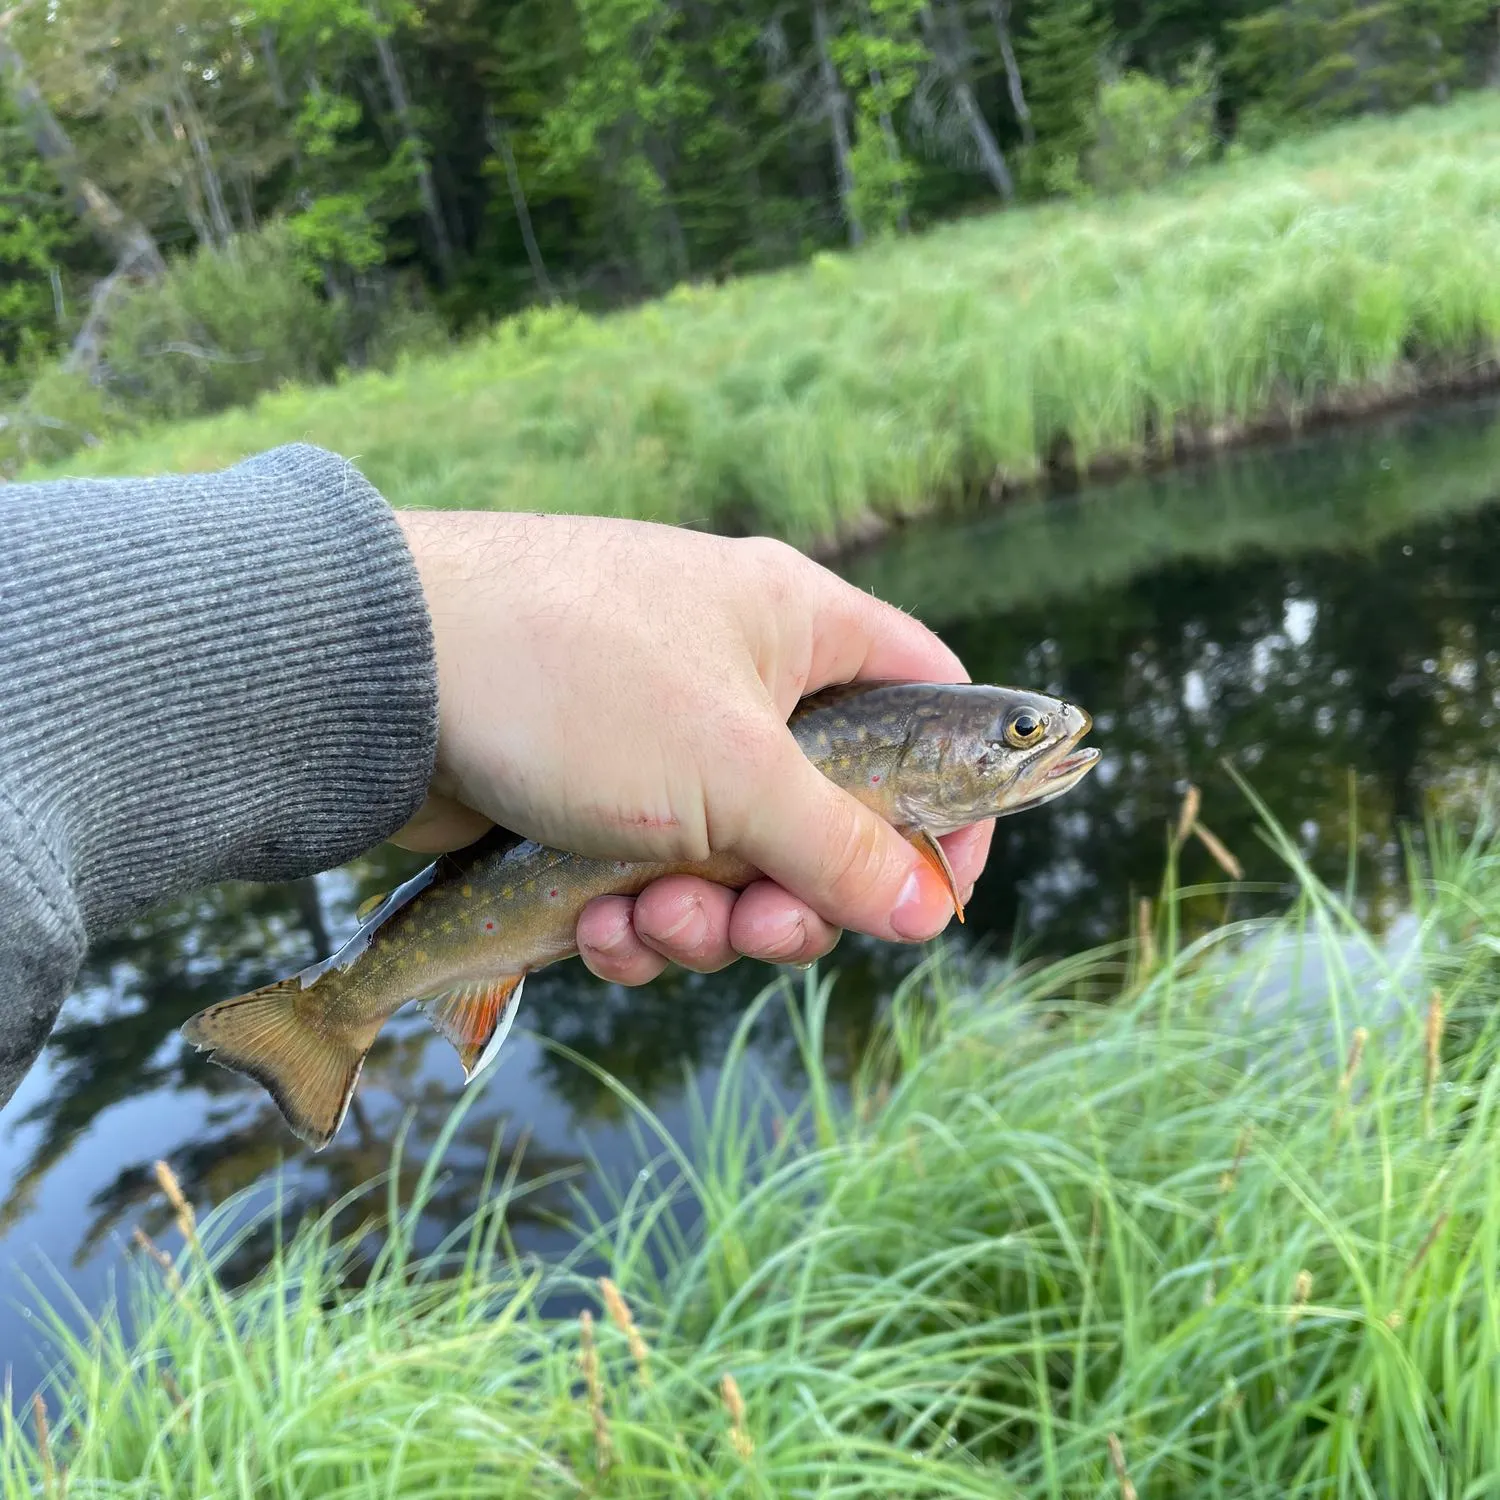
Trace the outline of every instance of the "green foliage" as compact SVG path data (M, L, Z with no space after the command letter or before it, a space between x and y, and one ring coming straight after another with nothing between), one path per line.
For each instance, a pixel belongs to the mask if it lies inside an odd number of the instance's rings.
M1090 186L1106 194L1157 187L1170 177L1207 160L1214 142L1214 82L1211 60L1201 53L1184 71L1180 81L1171 85L1134 70L1106 82L1098 94L1091 131L1092 140L1084 159L1084 171Z
M368 139L364 109L349 95L319 88L307 93L292 127L298 148L296 210L287 216L286 225L311 281L362 274L381 266L392 253L391 226L412 210L414 194L409 148L385 152Z
M809 7L750 0L266 0L234 10L211 0L103 0L90 6L17 8L5 32L78 150L78 165L175 256L286 222L312 282L342 296L378 277L416 271L453 327L487 324L527 303L563 296L598 311L687 280L776 268L842 242L847 208L874 234L956 216L995 190L997 149L1031 197L1088 192L1102 183L1154 182L1201 141L1156 87L1206 45L1227 62L1224 128L1252 144L1344 114L1439 99L1492 73L1497 49L1492 0L824 0L833 60L848 106L849 159L839 166ZM55 338L45 238L79 229L40 213L23 229L5 209L0 286L0 362L13 369L21 336ZM42 170L6 138L0 170ZM88 293L64 276L65 302L76 312ZM1098 102L1101 76L1128 71ZM976 172L976 139L990 166Z
M296 434L359 457L370 478L404 503L617 514L765 532L808 544L854 535L876 518L918 515L965 493L1035 481L1061 446L1081 465L1159 452L1177 430L1212 444L1276 416L1294 423L1315 404L1409 392L1428 369L1467 368L1500 352L1500 97L1484 93L1457 105L1345 126L1245 162L1193 171L1165 194L995 214L848 256L827 254L801 269L680 292L636 310L595 319L566 308L508 321L457 351L385 377L349 379L333 389L292 389L264 398L254 411L166 429L74 458L69 468L100 473L212 468Z
M875 110L863 104L856 112L849 162L853 184L851 208L868 236L876 238L894 231L908 214L910 190L918 171L916 163L906 156L892 151Z
M647 287L662 289L690 272L687 241L675 209L665 165L669 141L707 116L712 102L709 92L690 76L680 34L683 17L672 0L574 0L579 46L577 65L569 71L562 96L538 124L550 171L571 174L587 169L605 194L603 218L632 250Z
M65 368L60 360L51 360L35 373L22 399L0 414L0 477L8 478L27 465L54 463L65 459L76 451L131 432L134 425L128 413L84 372Z
M1232 43L1226 66L1249 99L1246 127L1251 139L1259 142L1290 128L1315 124L1366 110L1399 110L1417 103L1445 100L1454 87L1481 79L1490 59L1486 52L1494 46L1493 5L1487 0L1285 0L1230 23Z
M78 238L54 178L30 150L4 94L0 91L0 399L14 390L57 344L64 329L55 295L64 291L64 258Z
M1493 71L1497 43L1490 0L823 0L833 63L845 101L849 150L840 164L810 7L748 0L270 0L234 10L211 0L104 0L87 6L16 8L5 33L78 150L78 166L174 256L285 223L310 281L330 297L356 297L375 280L415 272L452 328L487 325L529 303L562 297L599 311L684 282L776 268L844 242L850 211L873 237L966 213L1012 174L1031 198L1158 181L1203 144L1195 107L1174 108L1173 71L1206 46L1228 61L1222 130L1252 145L1343 114L1442 98ZM80 227L40 214L23 227L10 212L0 227L5 308L0 308L0 364L14 369L21 337L55 339L45 239ZM0 148L0 179L19 163L34 178L41 168L7 144ZM63 276L64 300L75 317L89 290Z
M528 1178L493 1147L470 1219L421 1255L417 1233L475 1095L465 1097L413 1182L400 1157L362 1196L365 1226L336 1240L329 1217L305 1224L253 1282L230 1284L235 1251L274 1210L233 1199L197 1224L181 1214L169 1272L137 1256L124 1303L83 1328L35 1298L59 1360L42 1394L50 1434L44 1449L30 1415L0 1405L0 1497L17 1500L57 1490L170 1500L235 1489L276 1500L315 1495L430 1497L864 1495L983 1500L1107 1494L1119 1464L1136 1492L1169 1500L1484 1494L1500 1462L1492 1371L1500 1360L1500 1071L1500 974L1490 933L1500 916L1500 851L1490 819L1467 835L1440 826L1409 871L1410 929L1370 932L1303 867L1267 818L1296 894L1280 919L1230 923L1185 943L1170 866L1150 947L1081 955L975 982L938 958L897 992L884 1025L846 1088L830 1073L825 1027L834 983L815 976L765 992L735 1031L711 1098L689 1102L689 1130L676 1137L625 1086L555 1042L550 1049L613 1091L639 1124L641 1158L602 1220L577 1199L570 1246L553 1262L516 1255L506 1224L563 1173ZM766 1075L750 1045L769 1006L783 1006L798 1045L799 1089Z
M243 403L286 382L327 380L340 363L339 311L308 285L297 243L283 227L272 227L252 236L242 236L224 249L202 251L174 263L164 281L128 295L110 321L104 353L112 394L141 418L176 419Z
M854 106L853 135L849 164L854 186L851 207L867 234L878 237L907 222L912 190L920 174L919 162L901 150L894 124L917 85L931 54L917 33L923 0L875 0L861 9L860 23L840 33L831 46L833 59Z
M1029 17L1028 28L1017 43L1037 144L1024 158L1022 177L1032 193L1065 191L1077 181L1081 158L1091 144L1093 109L1113 31L1108 17L1099 14L1093 0L1039 0Z
M330 193L315 198L309 206L286 221L287 231L298 252L298 263L305 278L313 282L319 281L325 269L335 267L356 272L370 271L383 263L386 247L381 228L372 216L368 199L358 193Z

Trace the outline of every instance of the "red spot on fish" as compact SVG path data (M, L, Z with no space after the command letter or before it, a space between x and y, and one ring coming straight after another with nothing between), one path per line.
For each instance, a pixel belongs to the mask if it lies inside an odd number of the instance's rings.
M557 888L552 888L549 892L549 898L556 898L559 893Z
M870 776L870 783L872 786L880 784L882 778L879 773L875 773Z
M489 931L493 931L495 928L495 924L493 920L486 920L484 924L484 930Z

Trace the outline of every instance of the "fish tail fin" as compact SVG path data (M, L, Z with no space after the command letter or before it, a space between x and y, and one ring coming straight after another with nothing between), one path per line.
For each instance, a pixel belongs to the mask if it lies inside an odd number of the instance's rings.
M209 1006L192 1017L180 1028L186 1039L218 1065L253 1078L268 1091L292 1131L316 1150L326 1148L341 1126L370 1045L327 1033L308 1024L298 1002L307 992L296 977Z
M513 1023L525 978L525 971L486 982L477 983L423 999L419 1005L436 1031L454 1046L464 1069L466 1086L493 1062Z

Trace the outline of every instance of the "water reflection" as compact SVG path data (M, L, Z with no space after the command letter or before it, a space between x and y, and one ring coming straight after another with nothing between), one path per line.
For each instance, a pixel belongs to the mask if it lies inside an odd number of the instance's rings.
M1400 821L1420 816L1427 796L1458 792L1490 759L1500 680L1500 504L1500 426L1493 406L1471 404L1269 454L1252 454L1069 501L912 531L849 566L851 576L934 623L981 680L1017 682L1073 697L1094 711L1106 762L1065 801L999 825L991 872L973 896L963 941L996 950L1058 951L1115 937L1160 878L1167 829L1189 778L1205 789L1205 818L1256 880L1277 881L1282 871L1220 762L1238 765L1327 877L1340 878L1356 827L1370 909L1393 911ZM268 982L327 952L351 929L357 904L415 870L416 859L386 848L338 873L277 888L230 884L174 904L97 947L41 1063L0 1120L0 1289L20 1296L11 1268L42 1248L90 1306L103 1301L105 1272L133 1227L167 1231L150 1164L166 1154L200 1205L261 1182L285 1162L283 1218L290 1222L385 1168L402 1118L412 1121L402 1175L416 1176L460 1089L457 1063L414 1016L392 1025L369 1057L357 1102L336 1143L315 1157L300 1149L260 1090L179 1045L176 1026L209 1001ZM494 1141L507 1154L526 1143L526 1173L576 1169L588 1144L609 1166L635 1162L617 1098L520 1030L556 1039L612 1072L680 1126L685 1089L707 1079L747 1001L775 972L749 963L713 977L670 973L644 991L605 986L572 962L533 977L515 1038L447 1155L452 1174L432 1206L430 1237L464 1217ZM829 1031L837 1068L853 1066L881 998L917 955L846 938ZM31 1343L12 1307L0 1304L0 1362L13 1362L20 1394L38 1373ZM523 1203L514 1229L523 1246L556 1243L560 1188ZM792 1079L792 1040L773 1006L756 1045L771 1074ZM238 1247L237 1270L250 1272L266 1254L270 1226ZM1186 879L1217 881L1218 871L1195 844L1184 853ZM1221 915L1220 900L1204 898L1198 920Z

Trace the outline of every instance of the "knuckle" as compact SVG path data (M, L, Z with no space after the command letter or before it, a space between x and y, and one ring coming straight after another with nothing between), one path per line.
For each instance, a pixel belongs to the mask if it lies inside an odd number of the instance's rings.
M773 605L785 605L804 587L809 561L802 553L786 542L770 537L744 538L747 558L757 587Z
M785 573L796 573L808 561L803 554L790 544L780 539L767 536L756 536L742 539L744 554L752 560L754 565L764 570Z

